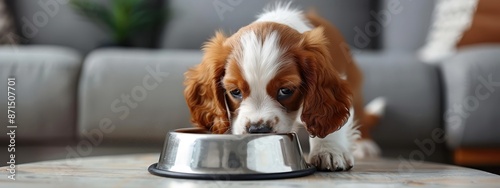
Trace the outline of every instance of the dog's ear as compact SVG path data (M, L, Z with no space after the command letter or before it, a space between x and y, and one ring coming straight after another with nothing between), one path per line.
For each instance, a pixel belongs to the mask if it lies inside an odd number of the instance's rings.
M303 34L302 44L302 53L298 56L299 60L299 65L302 71L302 75L304 78L304 95L303 110L301 116L302 121L305 123L306 128L311 135L323 138L329 134L341 128L350 116L349 110L351 105L351 92L347 82L341 78L339 74L335 69L332 63L333 60L328 50L328 41L324 36L322 27L318 27Z
M226 38L222 32L217 32L214 37L203 46L204 55L201 63L195 67L189 70L185 74L185 88L184 93L186 101L191 113L191 121L195 126L207 129L213 133L223 134L229 129L230 125L224 98L224 90L221 84L221 81L225 73L225 68L226 60L230 52L230 48L223 45Z

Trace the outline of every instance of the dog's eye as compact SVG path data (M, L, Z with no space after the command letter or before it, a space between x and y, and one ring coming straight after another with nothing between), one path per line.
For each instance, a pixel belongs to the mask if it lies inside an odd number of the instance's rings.
M287 88L281 88L280 90L279 88L278 95L278 99L284 99L290 96L294 93L294 90Z
M230 93L233 97L237 99L241 99L242 98L242 94L240 90L238 89L233 89L235 90L231 90Z

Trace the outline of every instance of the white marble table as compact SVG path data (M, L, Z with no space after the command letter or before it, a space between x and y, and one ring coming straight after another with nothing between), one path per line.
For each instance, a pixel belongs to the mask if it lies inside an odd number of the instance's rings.
M88 188L99 187L176 187L180 188L203 187L215 187L219 188L226 187L238 188L253 187L316 187L396 187L439 187L447 186L454 187L500 187L500 176L485 172L461 167L431 163L414 163L410 170L410 163L401 162L396 160L374 159L359 161L351 171L345 172L318 172L310 176L291 179L256 181L211 181L175 179L155 176L148 173L147 166L158 161L158 154L140 154L136 155L108 156L77 159L72 159L41 162L17 165L16 180L9 180L6 173L7 167L1 167L0 171L6 176L0 178L0 187L52 187Z

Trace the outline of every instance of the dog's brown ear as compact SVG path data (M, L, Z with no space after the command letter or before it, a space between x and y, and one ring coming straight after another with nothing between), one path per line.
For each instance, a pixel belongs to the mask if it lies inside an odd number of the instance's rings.
M213 38L203 46L204 55L201 63L195 67L189 70L185 74L185 81L184 83L186 87L184 93L186 101L191 113L191 121L195 126L207 129L213 133L223 134L229 129L230 124L225 104L224 95L224 90L221 84L221 79L224 77L226 60L230 52L230 48L223 45L226 38L222 32L217 32Z
M333 60L328 50L328 43L323 34L323 29L319 27L303 34L303 38L302 43L303 51L299 56L299 65L302 71L303 77L305 78L304 85L305 90L304 95L303 110L301 116L302 121L304 122L309 133L313 136L323 138L329 134L341 128L350 116L349 109L351 105L351 92L347 82L343 80L335 69L332 63Z

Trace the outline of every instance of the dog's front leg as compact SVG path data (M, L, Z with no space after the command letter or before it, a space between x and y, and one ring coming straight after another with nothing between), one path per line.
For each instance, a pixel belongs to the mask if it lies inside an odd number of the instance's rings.
M309 158L309 163L317 167L318 170L325 171L342 171L349 170L353 167L354 163L353 150L355 140L359 138L359 132L354 126L352 115L345 125L339 130L328 135L324 138L320 138L316 137L309 139L311 147Z

